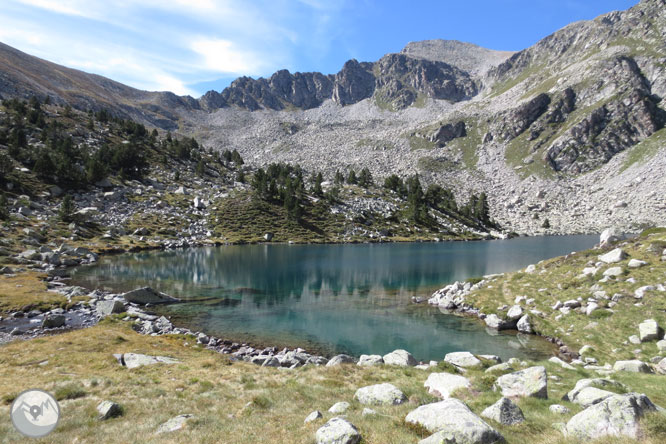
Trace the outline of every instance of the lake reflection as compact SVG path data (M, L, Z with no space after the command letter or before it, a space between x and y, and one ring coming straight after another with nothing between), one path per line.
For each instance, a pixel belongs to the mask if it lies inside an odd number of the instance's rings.
M466 350L503 356L538 357L553 350L538 339L506 334L490 336L478 321L443 314L435 307L415 306L409 303L411 296L429 297L433 291L453 281L481 275L514 270L543 259L590 247L599 239L595 236L521 238L503 241L347 245L248 245L128 254L105 258L96 266L79 268L73 276L76 283L90 287L99 287L118 292L147 285L192 302L159 308L177 322L218 336L260 343L310 347L326 353L346 352L356 355L363 353L384 354L396 348L406 348L419 360L440 359L449 351Z

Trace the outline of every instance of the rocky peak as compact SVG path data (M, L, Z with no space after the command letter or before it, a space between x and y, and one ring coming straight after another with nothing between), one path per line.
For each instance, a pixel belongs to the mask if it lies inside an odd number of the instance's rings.
M447 63L469 73L474 76L480 76L486 73L492 66L496 66L503 62L509 57L515 53L511 51L497 51L484 48L471 43L462 42L455 40L446 40L436 39L409 43L402 49L401 53L414 58Z
M333 90L333 100L340 105L346 105L355 103L366 98L371 97L374 92L375 86L375 79L372 70L373 65L370 63L359 63L357 60L353 59L346 62L341 71L335 75L335 84Z

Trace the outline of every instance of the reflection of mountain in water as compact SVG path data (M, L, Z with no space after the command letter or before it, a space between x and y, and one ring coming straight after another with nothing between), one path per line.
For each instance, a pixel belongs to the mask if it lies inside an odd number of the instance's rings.
M508 336L490 337L478 322L444 315L435 308L409 306L410 296L427 296L446 283L471 277L517 269L543 259L593 245L597 237L516 238L509 241L349 245L256 245L141 253L105 258L98 266L79 268L73 277L74 282L92 287L107 285L118 291L148 285L191 302L156 308L179 323L222 337L258 342L299 346L314 344L321 350L353 353L386 353L396 348L407 348L419 359L440 359L448 351L464 350L508 356L515 356Z

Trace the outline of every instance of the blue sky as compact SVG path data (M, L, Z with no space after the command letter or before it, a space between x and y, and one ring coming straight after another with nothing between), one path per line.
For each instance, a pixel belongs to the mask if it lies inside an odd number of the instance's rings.
M150 90L166 90L197 97L210 89L221 90L238 76L268 76L276 70L337 72L346 60L375 61L386 53L397 52L408 42L436 38L466 41L497 50L521 50L573 21L591 19L608 11L632 7L638 0L441 0L437 1L359 0L27 0L2 0L0 11L0 41L26 52L63 65L102 75L138 88Z

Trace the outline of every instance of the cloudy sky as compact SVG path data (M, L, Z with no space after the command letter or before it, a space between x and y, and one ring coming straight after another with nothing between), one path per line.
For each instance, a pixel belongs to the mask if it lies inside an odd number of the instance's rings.
M268 76L275 70L337 72L346 60L374 61L386 53L398 51L409 41L439 38L466 41L493 49L508 50L523 49L570 22L594 17L615 9L627 9L638 0L444 0L421 1L390 0L0 0L0 41L30 54L70 67L102 75L135 87L148 90L167 90L196 97L211 89L221 90L238 76Z

